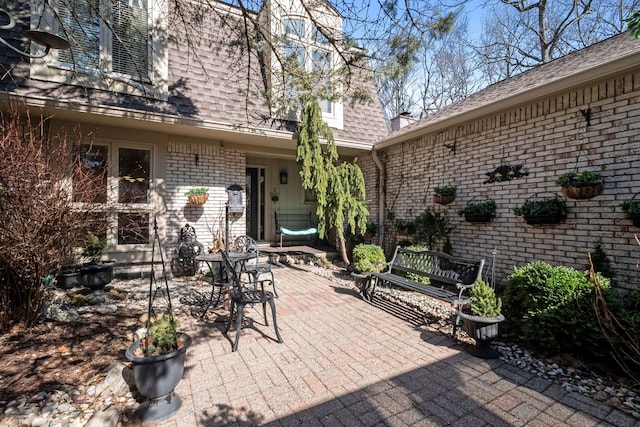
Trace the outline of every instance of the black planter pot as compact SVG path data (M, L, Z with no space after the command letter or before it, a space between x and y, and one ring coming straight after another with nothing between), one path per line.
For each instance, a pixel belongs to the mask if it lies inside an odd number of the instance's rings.
M148 357L139 357L134 354L141 344L140 340L133 343L126 351L126 358L132 362L134 378L138 392L149 399L136 409L136 414L143 423L156 422L168 418L177 412L181 406L181 399L173 391L183 377L186 352L193 340L187 333L179 333L178 339L185 344L174 352L158 356Z
M363 299L370 301L372 298L372 294L373 286L371 274L365 274L356 272L352 272L351 275L354 278L356 287L360 290L360 293Z
M542 225L557 224L562 222L566 217L563 215L555 214L557 215L545 215L525 216L524 218L527 224L532 225Z
M66 269L68 270L63 270L56 275L56 287L62 289L69 289L81 286L81 277L80 272L74 269Z
M116 262L109 262L101 264L86 264L80 267L80 279L81 285L95 290L104 288L106 284L110 283L113 278L113 268Z
M482 223L489 222L495 217L495 213L478 214L474 214L466 213L464 214L466 222L478 223Z
M459 311L458 313L463 322L463 326L468 335L476 341L476 345L467 347L467 352L477 357L484 359L496 359L500 354L490 346L491 342L499 335L499 323L505 320L502 314L496 317L482 317L472 315Z

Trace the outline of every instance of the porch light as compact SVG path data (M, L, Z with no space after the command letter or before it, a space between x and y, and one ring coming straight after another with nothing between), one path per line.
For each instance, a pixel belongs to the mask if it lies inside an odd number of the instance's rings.
M280 183L283 184L287 184L288 182L288 175L287 171L281 171L280 174Z
M13 46L2 37L0 35L0 43L1 43L15 52L26 57L36 59L45 57L49 53L50 49L61 49L65 50L70 49L70 43L65 39L54 34L39 30L29 30L24 33L24 36L32 42L45 47L45 50L35 54L31 54L20 50ZM0 8L0 20L3 15L8 18L8 23L4 25L0 25L0 30L10 30L14 28L16 24L15 19L7 10Z

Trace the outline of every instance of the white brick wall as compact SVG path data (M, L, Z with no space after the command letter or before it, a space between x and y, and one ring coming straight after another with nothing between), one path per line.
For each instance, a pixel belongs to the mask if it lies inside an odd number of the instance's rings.
M174 141L169 144L167 156L166 202L168 215L167 224L167 246L175 248L179 244L180 230L187 222L196 229L198 240L207 248L213 246L213 233L219 230L224 237L225 215L225 206L228 198L227 189L232 183L244 187L245 175L245 155L239 152L215 146L179 142ZM185 193L193 186L208 188L209 199L203 206L188 205ZM245 214L230 222L230 237L245 234ZM196 166L196 154L199 158Z
M492 249L497 248L496 279L502 283L515 266L538 260L585 269L588 265L587 253L600 239L616 273L615 284L622 288L634 289L639 283L636 262L640 260L640 247L633 237L640 229L634 228L619 206L640 192L640 105L640 72L623 76L517 108L384 149L380 155L387 168L386 193L386 210L401 218L413 218L432 205L447 213L454 228L451 238L455 255L476 258L483 257L490 264ZM514 216L513 209L534 196L563 196L555 181L563 173L574 171L575 167L597 171L605 177L605 191L591 201L566 199L569 210L567 222L554 226L530 226L520 217ZM467 223L456 211L473 199L492 198L498 205L497 216L493 222L484 225ZM509 181L484 184L486 174L499 166L522 164L528 176ZM450 206L434 205L432 199L434 187L451 184L459 186L457 198ZM368 158L360 164L367 175L367 195L372 201L377 193L376 166ZM394 228L391 221L387 221L386 250L390 254L395 243ZM591 109L591 126L587 128L585 119L580 110ZM443 145L456 142L456 154ZM377 217L377 200L369 208Z

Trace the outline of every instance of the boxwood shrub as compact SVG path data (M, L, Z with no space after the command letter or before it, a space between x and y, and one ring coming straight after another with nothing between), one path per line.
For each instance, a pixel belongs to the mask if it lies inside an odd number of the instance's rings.
M534 262L521 267L516 267L510 276L505 287L503 297L503 311L509 322L509 329L534 348L548 356L569 353L583 360L604 361L610 357L610 346L600 328L593 305L595 298L595 284L589 280L587 274L568 267L560 266L552 266L543 262ZM620 299L610 287L610 281L598 274L601 289L611 311L625 317Z
M386 259L382 248L378 245L361 243L355 246L353 250L353 259L354 267L358 273L363 273L380 272L386 267Z

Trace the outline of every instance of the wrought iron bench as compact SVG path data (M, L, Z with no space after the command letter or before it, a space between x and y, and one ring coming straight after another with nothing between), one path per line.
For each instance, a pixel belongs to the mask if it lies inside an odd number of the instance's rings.
M466 290L473 287L480 280L484 264L484 259L477 260L470 260L451 256L447 254L435 251L414 251L398 246L391 261L386 272L372 273L371 278L371 284L363 293L363 297L369 300L373 299L378 282L383 282L421 293L450 304L455 308L467 304L471 299L463 294ZM429 278L430 284L426 284L409 277L412 275ZM454 336L460 319L456 318L453 331Z
M311 213L282 213L274 212L276 236L280 236L279 243L281 248L283 245L283 236L309 236L317 234L318 231L312 219Z

